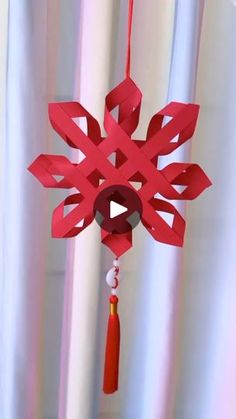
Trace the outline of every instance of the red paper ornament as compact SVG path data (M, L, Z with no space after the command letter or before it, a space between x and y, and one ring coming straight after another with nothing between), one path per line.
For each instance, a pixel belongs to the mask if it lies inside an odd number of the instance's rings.
M76 188L78 192L67 197L55 208L52 218L52 237L66 238L75 236L84 230L94 219L94 204L99 194L110 187L118 186L133 192L143 208L140 212L141 221L155 240L177 246L183 246L185 221L174 205L167 200L193 200L212 183L198 164L173 162L161 170L158 165L158 158L171 153L191 138L196 126L199 109L199 105L172 102L154 115L150 121L145 139L134 139L132 135L138 125L141 105L142 93L130 77L130 44L132 20L133 0L129 0L128 32L126 64L126 78L106 96L105 104L104 127L108 136L102 138L99 123L82 105L76 102L49 103L49 118L53 127L69 146L82 151L85 157L80 163L74 163L64 156L40 154L28 169L46 188ZM118 302L116 291L118 284L119 263L115 258L112 269L108 272L107 281L111 291L104 373L104 392L110 394L118 389L119 354L120 342L120 324L117 310ZM132 228L120 234L101 229L101 241L111 249L117 257L125 253L132 245ZM87 134L76 123L77 118L85 118L87 123ZM172 225L168 224L163 217L163 213L172 214ZM73 204L75 208L65 215L66 207ZM139 182L141 186L137 191L131 182ZM109 157L115 152L115 163L110 162ZM182 192L177 191L175 186L184 186ZM112 115L117 108L117 119ZM55 176L63 177L58 181ZM156 198L157 194L163 198Z
M141 102L141 92L132 80L128 77L107 95L105 102L105 109L104 126L108 134L106 138L102 138L98 122L78 102L66 102L49 104L49 117L53 127L69 146L82 151L86 158L80 163L76 164L69 161L66 157L42 154L32 163L29 169L46 188L70 188L75 187L79 192L64 199L54 211L52 219L52 236L62 238L75 236L87 227L94 219L93 209L95 200L100 192L111 185L122 185L133 189L138 195L142 203L143 209L141 221L155 240L182 247L184 237L185 221L175 207L165 199L191 200L197 197L203 190L212 184L204 172L197 164L189 163L172 163L162 169L158 169L158 157L169 154L191 138L194 132L198 116L199 106L195 104L187 104L172 102L152 117L147 130L146 140L137 140L132 138L132 134L138 125ZM117 256L122 256L132 245L132 231L122 234L112 234L106 231L102 231L102 242L108 246ZM87 136L73 119L80 117L86 118L87 124ZM172 214L173 218L171 227L160 215L162 212ZM64 215L65 206L72 204L77 205L72 211ZM116 153L115 164L111 163L108 158L112 153ZM141 186L139 190L135 189L130 182L139 182ZM181 193L176 190L175 185L180 185L186 187ZM118 107L118 120L113 116L112 111ZM164 117L170 117L170 121L163 126ZM164 200L155 198L157 193L165 198ZM56 180L55 175L63 176L61 180ZM79 222L83 222L82 227L76 227ZM103 183L99 184L102 179Z

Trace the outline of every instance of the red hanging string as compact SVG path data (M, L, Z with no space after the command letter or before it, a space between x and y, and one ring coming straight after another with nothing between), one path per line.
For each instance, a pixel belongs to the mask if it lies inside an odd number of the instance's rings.
M130 77L130 72L131 54L131 40L132 24L133 12L133 8L134 0L129 0L128 20L128 26L127 41L126 60L125 75L126 77Z

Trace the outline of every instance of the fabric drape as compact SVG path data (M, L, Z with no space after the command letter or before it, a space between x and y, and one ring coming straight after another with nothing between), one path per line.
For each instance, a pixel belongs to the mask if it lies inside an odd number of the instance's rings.
M199 103L201 107L198 125L192 142L160 160L161 167L172 161L193 161L202 166L213 182L213 186L192 203L177 205L186 218L187 226L184 248L179 249L155 242L140 225L133 232L133 249L121 258L120 313L122 333L121 347L120 390L113 397L102 394L102 379L109 290L105 282L105 274L112 264L113 255L100 244L100 231L95 223L75 239L55 240L50 239L50 221L52 210L66 195L66 191L45 190L27 171L27 167L39 153L65 154L76 162L84 157L78 152L72 152L54 132L48 121L47 106L48 101L78 100L103 125L104 100L106 93L124 78L127 19L127 1L94 0L28 1L2 0L0 6L0 97L1 167L0 192L1 196L0 291L0 419L235 419L236 352L235 335L236 303L235 274L235 220L236 196L234 183L236 62L235 48L236 8L234 1L208 0L146 0L135 0L131 57L131 76L143 92L142 112L135 138L144 138L150 117L170 100Z

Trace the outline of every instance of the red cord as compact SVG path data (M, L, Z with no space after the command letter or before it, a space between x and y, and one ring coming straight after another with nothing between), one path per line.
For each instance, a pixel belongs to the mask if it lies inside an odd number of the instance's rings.
M132 26L133 10L133 6L134 0L129 0L128 22L128 26L127 43L126 60L125 75L126 77L130 77L130 71L131 53L131 38Z

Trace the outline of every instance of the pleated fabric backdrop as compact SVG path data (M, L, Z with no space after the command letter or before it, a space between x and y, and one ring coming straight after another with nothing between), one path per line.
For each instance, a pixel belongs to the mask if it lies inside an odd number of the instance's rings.
M50 219L53 208L64 197L64 191L46 191L25 169L38 154L47 152L71 156L71 152L53 131L48 122L47 105L49 101L78 99L102 124L105 94L123 79L128 0L45 0L37 1L0 0L0 90L1 169L0 320L0 419L236 419L236 388L236 248L235 244L236 216L235 160L236 62L235 46L236 26L236 3L229 0L134 0L131 75L143 92L143 105L139 127L135 135L144 137L149 118L169 101L195 101L201 105L198 127L191 146L187 145L161 161L161 166L172 160L197 162L206 170L214 185L195 201L178 207L187 217L187 229L184 249L179 249L154 242L140 225L134 230L134 248L121 259L122 280L120 294L120 308L122 328L120 391L112 396L105 396L101 391L108 290L105 283L105 274L112 264L112 254L100 245L98 227L94 224L75 239L53 241L50 237Z

